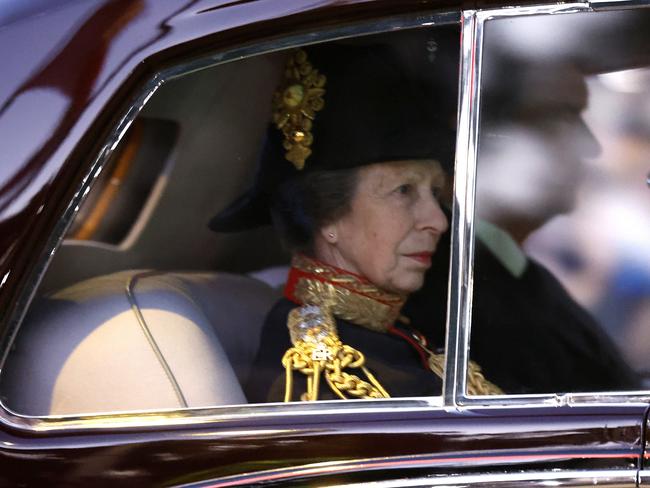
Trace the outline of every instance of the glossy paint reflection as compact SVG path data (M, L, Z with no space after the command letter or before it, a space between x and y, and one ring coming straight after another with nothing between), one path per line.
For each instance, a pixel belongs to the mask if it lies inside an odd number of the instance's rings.
M278 479L289 480L297 476L317 477L327 475L384 470L409 473L424 469L429 474L467 471L571 469L634 470L642 455L641 434L644 405L624 407L562 407L551 409L480 409L450 412L425 410L415 412L381 411L362 413L333 413L316 416L290 415L222 420L216 424L178 426L174 429L133 429L129 432L76 436L52 433L45 437L2 434L0 448L0 462L5 478L28 472L32 483L42 483L52 476L72 482L77 475L88 481L103 482L120 479L119 473L130 473L129 481L142 484L171 484L219 478L235 474L273 470Z

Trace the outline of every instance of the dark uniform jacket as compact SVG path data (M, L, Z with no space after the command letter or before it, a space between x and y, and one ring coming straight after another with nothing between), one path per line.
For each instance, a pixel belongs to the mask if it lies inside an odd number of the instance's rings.
M476 247L474 295L470 358L480 365L486 378L508 393L556 393L639 389L639 380L622 359L618 352L590 315L570 297L559 282L542 266L530 259L522 276L514 277L489 250L479 242ZM339 319L337 323L340 339L360 351L367 357L366 365L392 397L406 397L440 395L442 380L428 369L422 350L410 336L410 329L426 337L429 349L439 350L444 346L449 250L448 242L441 241L432 266L428 272L423 288L410 296L402 313L412 321L409 327L398 323L398 334L375 332ZM287 328L287 316L290 310L298 305L283 298L271 310L264 325L259 351L249 380L245 386L245 392L250 402L282 401L284 397L285 373L281 363L282 356L291 345ZM294 401L305 391L304 379L294 372ZM323 381L318 399L336 399Z
M426 360L415 347L401 336L388 333L376 332L337 318L338 335L342 342L362 352L366 359L366 366L392 397L421 396L440 395L442 380L426 368ZM264 325L258 354L252 369L251 377L244 389L249 402L283 401L285 390L285 374L281 361L285 351L291 347L287 325L287 317L290 310L298 306L284 297L271 310ZM293 400L299 400L300 394L306 391L305 381L300 373L294 373L294 384ZM330 390L323 379L318 399L323 400L337 398ZM365 380L364 373L356 369L349 371Z

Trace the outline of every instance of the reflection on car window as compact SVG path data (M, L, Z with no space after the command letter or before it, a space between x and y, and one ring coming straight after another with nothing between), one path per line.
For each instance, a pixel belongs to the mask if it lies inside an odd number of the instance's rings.
M650 16L645 11L525 17L491 22L486 25L476 204L476 248L471 357L482 365L485 374L508 393L534 393L637 390L647 385L647 343L644 339L650 319L650 195L646 183L649 125L647 95L650 89L648 43Z
M448 276L450 204L455 146L459 28L453 25L319 44L225 64L166 83L151 100L91 192L55 257L16 339L0 381L2 402L14 411L29 415L70 414L286 401L431 396L441 395ZM492 391L494 384L479 378L476 392Z

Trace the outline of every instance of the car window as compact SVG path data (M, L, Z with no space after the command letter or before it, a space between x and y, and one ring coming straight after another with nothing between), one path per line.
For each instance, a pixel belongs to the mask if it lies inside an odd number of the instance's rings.
M97 177L51 262L13 344L0 378L0 395L8 409L24 415L60 415L187 408L283 401L441 396L442 386L451 212L457 103L459 26L450 25L348 39L254 56L194 72L165 83L149 100Z
M650 310L650 190L647 186L650 124L648 101L650 66L649 46L650 11L639 10L521 17L489 20L485 25L475 208L474 273L470 373L477 367L506 394L593 392L647 389Z

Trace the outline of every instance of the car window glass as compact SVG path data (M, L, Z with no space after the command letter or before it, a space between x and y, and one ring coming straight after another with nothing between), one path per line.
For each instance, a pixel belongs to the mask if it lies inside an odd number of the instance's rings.
M150 99L97 177L53 259L11 349L0 379L0 395L7 408L24 415L61 415L202 407L279 401L437 396L441 394L449 264L450 228L457 105L459 26L451 25L349 39L251 57L196 72L165 83Z
M485 27L476 192L475 249L470 369L480 366L484 375L505 393L552 393L636 390L648 388L650 303L650 190L647 185L650 132L648 96L650 89L650 10L637 10L496 19L487 22Z

